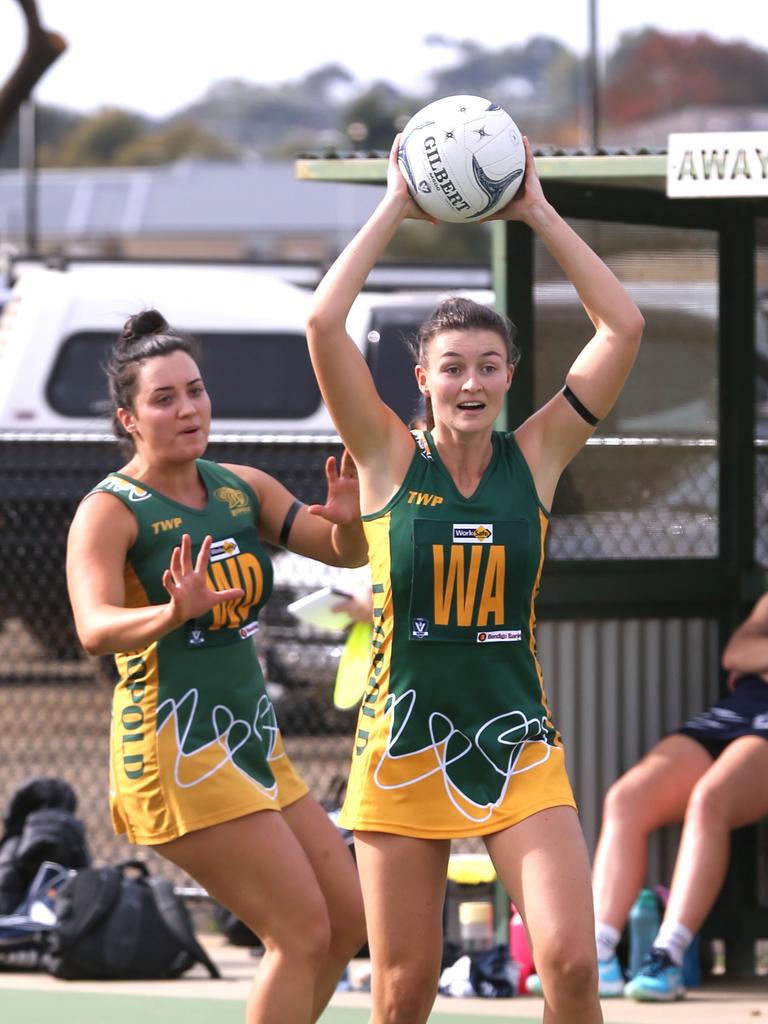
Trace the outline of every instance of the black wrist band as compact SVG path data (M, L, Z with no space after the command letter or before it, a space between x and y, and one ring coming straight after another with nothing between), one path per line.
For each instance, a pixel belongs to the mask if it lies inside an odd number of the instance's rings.
M296 498L289 508L286 514L280 533L278 542L280 546L285 547L293 524L297 514L304 504Z
M599 418L593 415L583 404L566 383L561 392L566 399L577 413L591 426L596 426L599 422Z

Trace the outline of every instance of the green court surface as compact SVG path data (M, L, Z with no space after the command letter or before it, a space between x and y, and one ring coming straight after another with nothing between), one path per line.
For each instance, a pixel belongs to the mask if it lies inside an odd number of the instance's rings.
M4 989L0 990L0 1020L5 1024L119 1024L197 1024L243 1024L244 1004L235 1000L192 999L163 996L131 996L85 992L38 992L25 989ZM367 1024L370 1012L366 1009L330 1007L321 1018L321 1024ZM487 1024L495 1018L475 1014L435 1013L430 1018L430 1024ZM515 1018L515 1024L539 1024L541 1018Z

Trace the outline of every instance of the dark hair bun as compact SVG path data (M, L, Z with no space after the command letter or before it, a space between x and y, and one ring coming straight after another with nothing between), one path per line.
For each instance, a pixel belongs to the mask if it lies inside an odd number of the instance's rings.
M134 341L147 336L164 333L169 330L168 324L160 312L154 309L149 309L130 317L124 325L119 340L124 344L129 344Z

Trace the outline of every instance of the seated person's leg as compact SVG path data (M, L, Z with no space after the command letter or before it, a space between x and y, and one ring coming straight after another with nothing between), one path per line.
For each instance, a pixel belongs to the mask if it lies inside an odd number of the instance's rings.
M730 836L733 829L756 822L768 813L768 788L764 785L768 774L768 742L758 735L746 735L732 740L694 788L689 800L667 907L650 961L627 987L627 994L639 999L670 999L682 994L681 968L686 950L706 919L723 884L730 855Z
M683 819L687 803L694 786L712 764L712 757L702 745L686 736L675 734L664 738L639 762L612 785L605 797L601 831L593 863L593 882L601 995L605 997L622 994L624 981L615 953L630 910L645 879L648 835L660 827Z

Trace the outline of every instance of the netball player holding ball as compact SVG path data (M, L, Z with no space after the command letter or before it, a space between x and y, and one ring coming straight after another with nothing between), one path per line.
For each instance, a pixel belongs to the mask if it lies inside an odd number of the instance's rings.
M512 382L518 356L507 321L490 309L459 297L442 302L418 333L415 374L427 405L428 430L411 432L379 398L367 365L345 328L347 314L370 272L405 218L425 216L415 204L398 164L398 139L391 150L385 198L321 281L307 322L310 352L324 399L358 470L364 527L368 538L374 609L369 681L361 704L348 791L340 821L354 831L372 958L373 1024L422 1024L427 1021L437 987L442 951L442 911L451 838L480 836L509 895L525 918L543 988L547 1023L596 1024L600 1021L589 861L565 768L563 748L547 700L534 642L534 601L541 573L546 529L557 480L617 399L637 353L644 319L614 274L546 201L526 139L523 184L495 218L521 221L531 228L571 281L595 332L565 375L565 387L511 433L493 430Z

